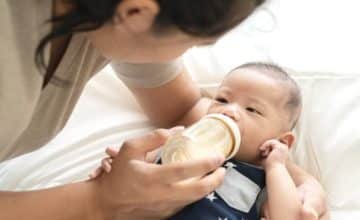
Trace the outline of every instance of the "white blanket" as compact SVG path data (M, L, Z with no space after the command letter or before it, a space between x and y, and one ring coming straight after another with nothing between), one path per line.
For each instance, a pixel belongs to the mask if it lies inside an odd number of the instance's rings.
M10 189L14 190L35 189L58 185L86 179L91 170L99 165L99 160L105 156L104 151L107 146L120 146L123 140L133 136L140 135L152 129L146 118L127 89L115 75L109 67L93 79L87 86L72 116L63 131L50 143L46 146L38 150L6 162L0 164L0 188L3 190Z

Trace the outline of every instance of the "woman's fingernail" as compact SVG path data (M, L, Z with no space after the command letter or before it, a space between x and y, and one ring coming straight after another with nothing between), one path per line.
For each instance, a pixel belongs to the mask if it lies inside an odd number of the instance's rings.
M304 206L304 210L311 215L317 218L319 217L318 213L317 212L314 208L310 206L305 204Z
M176 133L184 130L186 128L183 126L177 126L175 127L174 127L170 129L169 128L170 133Z

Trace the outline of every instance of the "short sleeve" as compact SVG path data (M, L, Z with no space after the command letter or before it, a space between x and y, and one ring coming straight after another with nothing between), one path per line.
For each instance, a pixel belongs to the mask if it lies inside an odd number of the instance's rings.
M183 63L182 58L179 58L170 62L162 63L157 63L135 64L120 62L112 62L111 65L114 70L119 78L128 86L140 88L154 88L159 87L171 81L177 77L182 71L184 67Z

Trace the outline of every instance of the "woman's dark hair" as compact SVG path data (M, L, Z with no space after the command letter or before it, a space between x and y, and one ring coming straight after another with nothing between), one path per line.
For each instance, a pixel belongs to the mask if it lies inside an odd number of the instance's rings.
M188 34L200 37L214 37L224 33L238 24L248 16L254 9L266 0L157 0L160 8L160 12L156 19L154 27L155 31L161 31L171 27L175 27ZM50 21L55 24L54 28L40 42L36 50L35 60L38 67L43 70L47 68L44 60L44 50L47 44L57 37L68 36L74 33L93 30L97 29L113 18L116 7L122 0L67 0L66 2L72 5L72 9L67 14L51 18ZM46 72L43 87L46 86L53 76L53 72Z

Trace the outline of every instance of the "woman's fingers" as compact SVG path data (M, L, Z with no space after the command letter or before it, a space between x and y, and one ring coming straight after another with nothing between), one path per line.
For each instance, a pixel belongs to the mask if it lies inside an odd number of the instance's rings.
M319 218L319 216L315 209L310 206L307 206L304 204L301 211L301 215L302 219L311 220L318 220Z
M320 220L330 220L330 213L328 210L322 215L321 216L319 219Z
M154 177L156 181L162 181L166 183L172 183L196 177L202 177L220 167L223 163L225 159L223 156L219 155L220 156L216 156L208 158L191 161L181 162L171 164L159 165L154 165Z
M155 201L168 201L169 204L180 202L186 204L188 204L205 196L216 189L223 181L225 174L225 168L219 168L215 165L205 165L200 162L186 164L186 163L175 166L171 164L169 165L160 165L143 162L134 159L131 163L130 171L141 179L142 183L139 187L143 187L145 185L152 188L148 191L150 188L138 190L143 191L150 195L155 194L157 195ZM191 172L186 172L186 170L195 170ZM153 196L151 200L154 200ZM160 168L167 167L164 169Z
M106 175L101 175L101 181L99 181L99 199L104 206L115 206L124 207L125 211L132 210L145 210L156 210L156 213L168 216L177 210L190 203L205 196L216 189L222 182L224 178L225 172L224 168L219 168L224 161L224 156L215 156L200 160L179 163L160 165L145 161L147 153L160 147L171 133L171 131L162 129L144 136L133 139L125 142L116 157L114 157L112 162L108 161L111 166L111 172ZM102 164L106 167L106 159Z
M145 157L147 153L155 150L162 146L170 136L176 134L185 128L180 126L170 129L158 129L146 135L132 139L130 139L123 144L122 149L122 150L127 151L133 152L137 154L141 154L139 156Z
M159 157L160 153L163 148L162 147L157 149L156 149L153 151L147 153L145 159L146 162L152 163L156 162L156 161Z
M328 210L327 205L326 199L326 195L321 186L317 181L308 181L297 187L298 193L300 197L303 200L303 204L301 212L302 216L307 219L329 219L326 217L324 218Z
M144 136L139 138L133 139L131 139L123 144L127 146L124 148L137 149L135 148L140 148L145 151L146 155L145 157L146 161L150 162L154 162L161 149L159 147L166 142L166 141L168 137L184 130L184 126L178 126L170 129L159 129ZM105 153L110 157L114 158L118 155L119 151L119 148L113 147L107 147ZM137 147L129 147L131 146L139 146Z
M185 183L184 186L180 187L179 191L183 196L184 194L184 199L191 198L192 198L192 202L202 198L212 192L222 184L225 177L226 170L222 167L220 167L210 174L205 176L197 181Z
M153 164L132 160L133 170L139 173L144 184L154 187L153 188L152 192L158 195L158 200L163 201L168 201L169 203L178 202L183 202L188 204L205 196L216 189L223 181L225 174L225 168L219 168L225 159L219 155L219 157L204 159L195 161L161 165Z
M170 128L169 131L171 135L177 134L178 133L184 131L185 127L183 126L175 126L177 127Z

